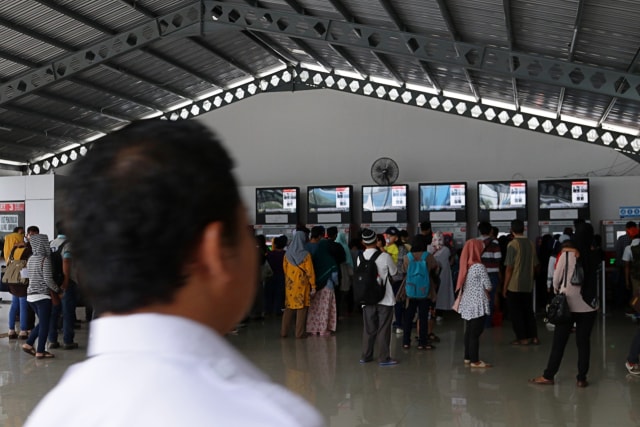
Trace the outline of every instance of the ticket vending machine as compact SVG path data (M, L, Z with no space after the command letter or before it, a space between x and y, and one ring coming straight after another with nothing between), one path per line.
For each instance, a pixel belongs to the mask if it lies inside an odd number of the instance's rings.
M316 225L322 225L326 228L333 226L337 227L339 232L344 232L347 236L347 241L351 237L350 233L352 228L353 191L353 187L349 185L340 185L336 186L311 186L307 188L307 227L310 228Z
M527 181L493 181L491 182L478 182L478 221L487 221L499 229L499 237L510 232L512 219L521 219L525 224L525 235L528 235L528 225L527 221L528 217L527 202Z
M540 236L547 234L562 234L565 228L569 228L574 229L574 220L579 219L589 221L590 217L590 211L589 204L590 200L589 191L589 180L585 178L583 179L565 179L543 180L538 181L538 208L539 230Z
M254 229L257 235L261 234L265 236L268 246L272 245L273 238L277 237L281 235L286 235L290 242L299 220L298 212L300 191L298 187L275 187L271 188L256 188L256 222Z
M466 193L467 195L467 182L454 182L450 183L419 183L419 207L418 214L419 222L430 221L433 232L442 232L445 240L445 244L451 248L453 252L462 248L468 237L467 212Z
M393 226L401 230L407 228L408 217L407 202L409 186L405 184L395 184L386 186L362 186L361 197L361 210L362 215L361 228L369 228L379 234L383 234L387 228Z

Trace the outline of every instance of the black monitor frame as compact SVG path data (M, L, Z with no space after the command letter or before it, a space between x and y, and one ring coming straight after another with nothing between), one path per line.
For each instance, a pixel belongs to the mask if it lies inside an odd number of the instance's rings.
M331 185L329 186L311 186L307 187L307 222L310 224L351 224L353 207L353 186L349 185ZM334 192L336 200L336 205L344 196L345 207L341 208L336 206L335 208L328 207L321 207L312 202L318 191L325 191Z
M514 219L519 219L526 222L528 218L528 197L527 192L528 184L526 180L506 180L504 181L483 181L477 183L478 211L478 221L499 222L508 222ZM509 192L501 191L500 194L509 194L509 198L518 198L519 195L524 195L524 205L517 204L494 208L486 208L482 206L481 186L491 186L495 187L500 186L509 188Z
M590 183L588 178L572 179L563 179L538 180L538 218L540 221L567 220L579 219L590 220ZM551 196L547 190L550 185L557 186L563 192L553 197L558 197L562 198L565 192L572 197L572 199L581 197L585 200L583 204L575 205L572 202L567 205L552 206L553 200L549 200ZM546 187L546 190L541 190Z
M468 197L467 184L466 182L442 182L438 183L420 183L418 191L419 200L418 205L418 216L420 222L426 221L437 222L466 222L467 220ZM463 191L460 196L464 197L464 205L460 207L453 207L431 208L423 206L423 192L428 187L450 187L453 186L460 187ZM450 192L449 199L452 195L450 190Z
M286 186L288 187L276 187L256 188L256 224L265 225L274 224L272 225L299 224L300 194L300 187ZM283 199L283 204L286 203L284 199L285 193L292 193L295 189L295 194L287 198L290 202L295 202L295 210L291 211L284 208L277 210L268 211L265 209L261 209L261 203L265 202L259 199L266 197L264 196L272 191L277 197L278 191Z
M361 188L361 201L362 223L404 223L408 222L408 208L409 184L395 184L393 185L363 185ZM404 198L404 207L398 207L394 209L392 206L388 209L374 210L365 209L365 197L375 188L385 188L388 192L388 201L385 205L389 206L393 203L394 197L397 200ZM399 194L394 195L394 190L404 194L403 196Z

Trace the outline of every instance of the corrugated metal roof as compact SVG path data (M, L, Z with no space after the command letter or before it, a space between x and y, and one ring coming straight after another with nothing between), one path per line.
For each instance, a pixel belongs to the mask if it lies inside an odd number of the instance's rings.
M636 72L640 42L640 2L629 0L389 0L233 0L224 2L183 0L13 0L0 7L0 158L28 162L74 144L82 144L131 122L176 111L181 119L243 98L245 92L276 90L283 84L329 87L401 102L414 103L419 94L407 95L409 85L423 88L425 94L417 105L438 109L446 95L475 101L479 107L490 101L544 112L544 117L569 118L595 123L593 129L601 130L603 125L615 125L630 129L628 138L634 138L640 106L640 75ZM354 84L349 85L349 77L301 79L301 70L320 66L324 73L353 74ZM390 97L391 90L363 82L388 81L391 87L404 86ZM274 72L273 79L259 80ZM628 156L638 151L626 150Z

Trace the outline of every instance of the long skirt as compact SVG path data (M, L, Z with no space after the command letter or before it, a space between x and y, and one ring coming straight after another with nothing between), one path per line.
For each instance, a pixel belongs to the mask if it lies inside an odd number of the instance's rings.
M311 300L311 304L307 316L307 333L327 335L336 330L337 315L336 306L335 294L333 289L327 286L317 292Z

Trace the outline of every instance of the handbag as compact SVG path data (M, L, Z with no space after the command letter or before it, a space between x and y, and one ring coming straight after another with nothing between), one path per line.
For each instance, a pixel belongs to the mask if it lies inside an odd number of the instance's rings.
M579 260L576 260L576 262L574 270L571 279L570 283L575 286L580 286L583 284L584 280L584 270Z
M407 300L406 287L406 277L404 277L400 286L395 296L397 302L403 302Z
M459 313L459 307L460 305L463 292L463 286L459 291L457 296L452 307L453 310Z
M21 274L22 269L26 268L27 260L19 260L14 259L14 253L17 248L14 247L10 255L9 260L4 273L2 277L2 282L9 284L15 283L28 284L28 278L23 278Z
M553 298L547 307L546 317L549 323L556 325L566 324L571 322L572 318L570 308L569 308L566 296L561 290ZM568 253L565 253L566 255L565 259L563 284L562 288L566 288L568 259Z

